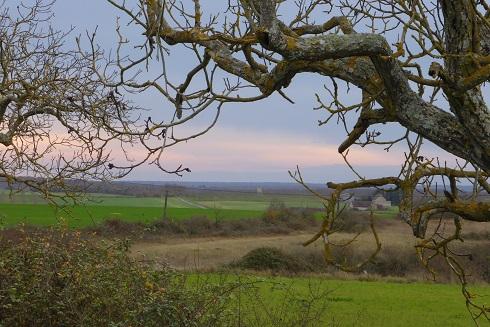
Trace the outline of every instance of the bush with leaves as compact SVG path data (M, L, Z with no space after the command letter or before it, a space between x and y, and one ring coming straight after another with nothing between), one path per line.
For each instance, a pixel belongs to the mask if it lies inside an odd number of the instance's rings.
M0 326L218 326L229 320L230 311L227 307L227 303L237 283L218 284L201 284L197 287L187 287L186 278L168 269L156 270L152 267L135 262L127 254L128 244L124 242L116 242L96 245L89 241L81 239L78 234L60 231L53 233L46 233L35 235L23 234L21 238L14 241L0 240Z
M292 273L311 271L312 269L307 262L298 257L296 257L286 253L279 249L271 247L261 247L250 251L244 256L230 265L230 267L251 270L264 270L273 272Z

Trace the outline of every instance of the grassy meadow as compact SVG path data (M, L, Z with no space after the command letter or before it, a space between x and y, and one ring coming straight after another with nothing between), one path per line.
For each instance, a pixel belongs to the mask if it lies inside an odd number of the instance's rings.
M90 205L61 208L57 208L44 204L0 204L0 223L4 226L12 226L21 224L41 226L52 226L60 223L65 224L71 228L81 228L96 225L107 219L118 219L129 222L134 222L149 223L163 217L163 208L159 207L113 206ZM215 210L198 208L170 208L167 209L167 216L171 219L177 220L200 216L205 216L214 221L216 214ZM219 211L218 215L218 219L230 219L251 218L260 216L261 211L247 210L228 210L224 209Z
M284 320L288 319L288 315L297 316L298 312L291 311L284 299L307 303L314 298L318 298L313 302L312 310L322 310L318 326L358 326L369 327L396 326L400 327L427 326L471 326L472 322L457 284L411 283L400 283L377 281L334 280L312 277L297 277L293 278L279 277L227 276L228 280L239 279L241 284L248 285L253 285L252 289L243 291L241 301L243 315L252 314L283 315ZM206 283L224 279L221 275L202 275L191 276L191 278ZM476 286L472 290L484 300L490 296L490 286ZM260 298L262 302L255 302Z
M11 195L4 191L0 195L0 224L4 226L14 226L20 224L43 226L51 226L62 222L72 228L81 228L95 225L107 219L118 219L129 222L149 223L163 217L164 213L164 199L159 197L137 197L103 194L90 194L83 205L56 207L48 204L38 194L25 192ZM219 219L238 219L259 217L263 210L258 209L244 201L242 206L237 206L230 208L212 204L214 207L207 207L191 199L179 197L169 197L167 204L167 217L176 220L185 219L198 216L205 216L212 220Z

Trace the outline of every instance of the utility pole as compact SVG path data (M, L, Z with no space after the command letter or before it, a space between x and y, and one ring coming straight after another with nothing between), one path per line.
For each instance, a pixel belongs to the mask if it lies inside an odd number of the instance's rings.
M167 220L167 209L168 197L168 193L169 193L167 189L165 192L164 208L163 217L164 220Z

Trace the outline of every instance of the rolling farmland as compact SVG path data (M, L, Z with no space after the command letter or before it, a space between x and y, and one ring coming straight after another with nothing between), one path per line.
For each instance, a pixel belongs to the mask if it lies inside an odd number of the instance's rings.
M50 226L61 222L73 228L79 228L96 225L106 219L119 219L130 222L148 223L164 217L164 197L141 197L105 194L89 194L86 201L82 205L54 207L50 205L36 193L25 192L12 195L5 191L0 191L0 225L5 226L13 226L19 224ZM231 219L254 218L260 217L272 202L283 203L288 207L321 209L323 205L321 201L315 197L307 195L287 194L261 194L230 192L226 192L219 194L202 192L197 194L187 195L176 195L168 197L167 206L167 218L178 220L201 216L205 216L212 220L221 219ZM396 213L396 207L390 210L378 213L380 217L387 218L393 217Z
M312 289L319 293L326 294L325 301L326 307L320 318L326 323L341 326L467 326L470 321L458 286L454 284L438 284L418 282L410 283L398 283L383 281L336 280L328 277L297 276L293 278L276 277L265 274L256 276L246 275L237 276L233 274L224 273L228 279L240 278L245 284L256 285L252 291L244 290L240 298L244 316L253 311L256 304L254 295L258 292L270 311L279 314L286 292L296 292L299 302L307 299ZM150 223L163 217L165 199L161 197L140 197L105 194L91 194L84 205L70 206L58 208L49 205L37 195L33 193L22 193L12 196L3 191L0 195L0 227L12 227L22 224L42 226L51 226L61 223L71 228L82 228L97 225L107 219L118 219L130 222ZM244 194L229 192L219 196L207 194L176 195L168 197L167 206L167 218L176 220L207 216L210 220L221 219L236 219L260 217L273 200L290 207L313 208L320 209L323 204L315 198L301 195L278 195ZM194 238L188 244L176 239L175 244L165 242L152 244L143 242L133 245L133 251L140 252L149 258L156 257L160 252L158 247L169 248L165 251L183 260L192 259L192 254L200 253L203 260L214 253L205 253L206 247L200 243L198 247ZM209 239L209 246L221 260L230 251L238 258L241 252L233 248L241 245L223 245L222 242L243 242L243 253L262 244L256 240L246 244L247 236L236 239L232 238L218 242L214 239ZM198 273L193 272L188 275L192 285L194 277L210 283L224 277L214 273ZM396 215L397 207L375 213L379 218L390 219ZM490 289L487 285L477 285L472 289L480 295L488 297ZM308 235L291 235L299 239L294 242L282 240L284 247L300 244ZM211 271L219 270L222 264L212 267ZM285 314L298 315L296 311L289 311ZM199 250L194 250L189 244L196 246ZM279 240L286 236L274 236ZM230 307L237 304L230 301ZM428 306L432 312L427 314Z
M45 204L0 204L0 221L5 226L11 226L21 224L44 226L51 226L60 223L65 223L72 228L81 228L95 225L107 219L120 219L124 221L133 222L149 223L163 217L163 210L161 207L113 206L82 206L70 207L63 209L58 209ZM168 208L167 214L169 218L179 220L199 216L206 216L213 220L215 212L211 209L191 208ZM228 219L251 218L260 216L261 211L247 210L227 210L225 209L220 211L220 217Z

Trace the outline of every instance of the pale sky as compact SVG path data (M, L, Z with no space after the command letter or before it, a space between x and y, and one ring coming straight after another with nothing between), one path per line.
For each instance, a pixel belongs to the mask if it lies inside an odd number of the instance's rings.
M225 106L217 126L206 135L171 149L166 153L166 162L169 169L182 164L193 171L182 179L166 175L153 168L145 165L130 175L127 179L140 180L226 181L276 181L285 182L292 181L288 175L287 171L299 165L306 179L311 182L344 181L355 177L343 164L343 159L336 149L347 133L333 122L318 128L317 121L326 118L326 113L312 110L317 105L314 94L325 92L322 87L327 79L311 74L305 74L296 77L287 90L288 96L294 100L296 104L291 104L276 95L260 102L244 104L230 104ZM59 29L75 28L72 40L78 34L84 34L86 30L91 32L98 26L98 43L107 50L115 47L117 38L114 28L117 15L121 15L104 0L58 0L55 6L55 16L52 22ZM358 148L352 149L350 159L364 176L371 177L396 173L403 160L403 149L395 149L387 153L382 148L370 147L362 149ZM185 73L185 67L189 64L178 50L167 59L167 65L174 69L168 73L178 79ZM159 97L146 96L139 99L142 105L153 110L174 110ZM397 125L383 127L388 135L398 135L404 131ZM201 120L196 120L189 128L198 128L205 125L208 117L204 116ZM354 92L344 98L353 103L359 98L359 93ZM138 30L130 30L128 36L139 37L142 32ZM227 2L212 0L213 10L219 10L218 4ZM433 145L427 148L429 157L436 155Z

